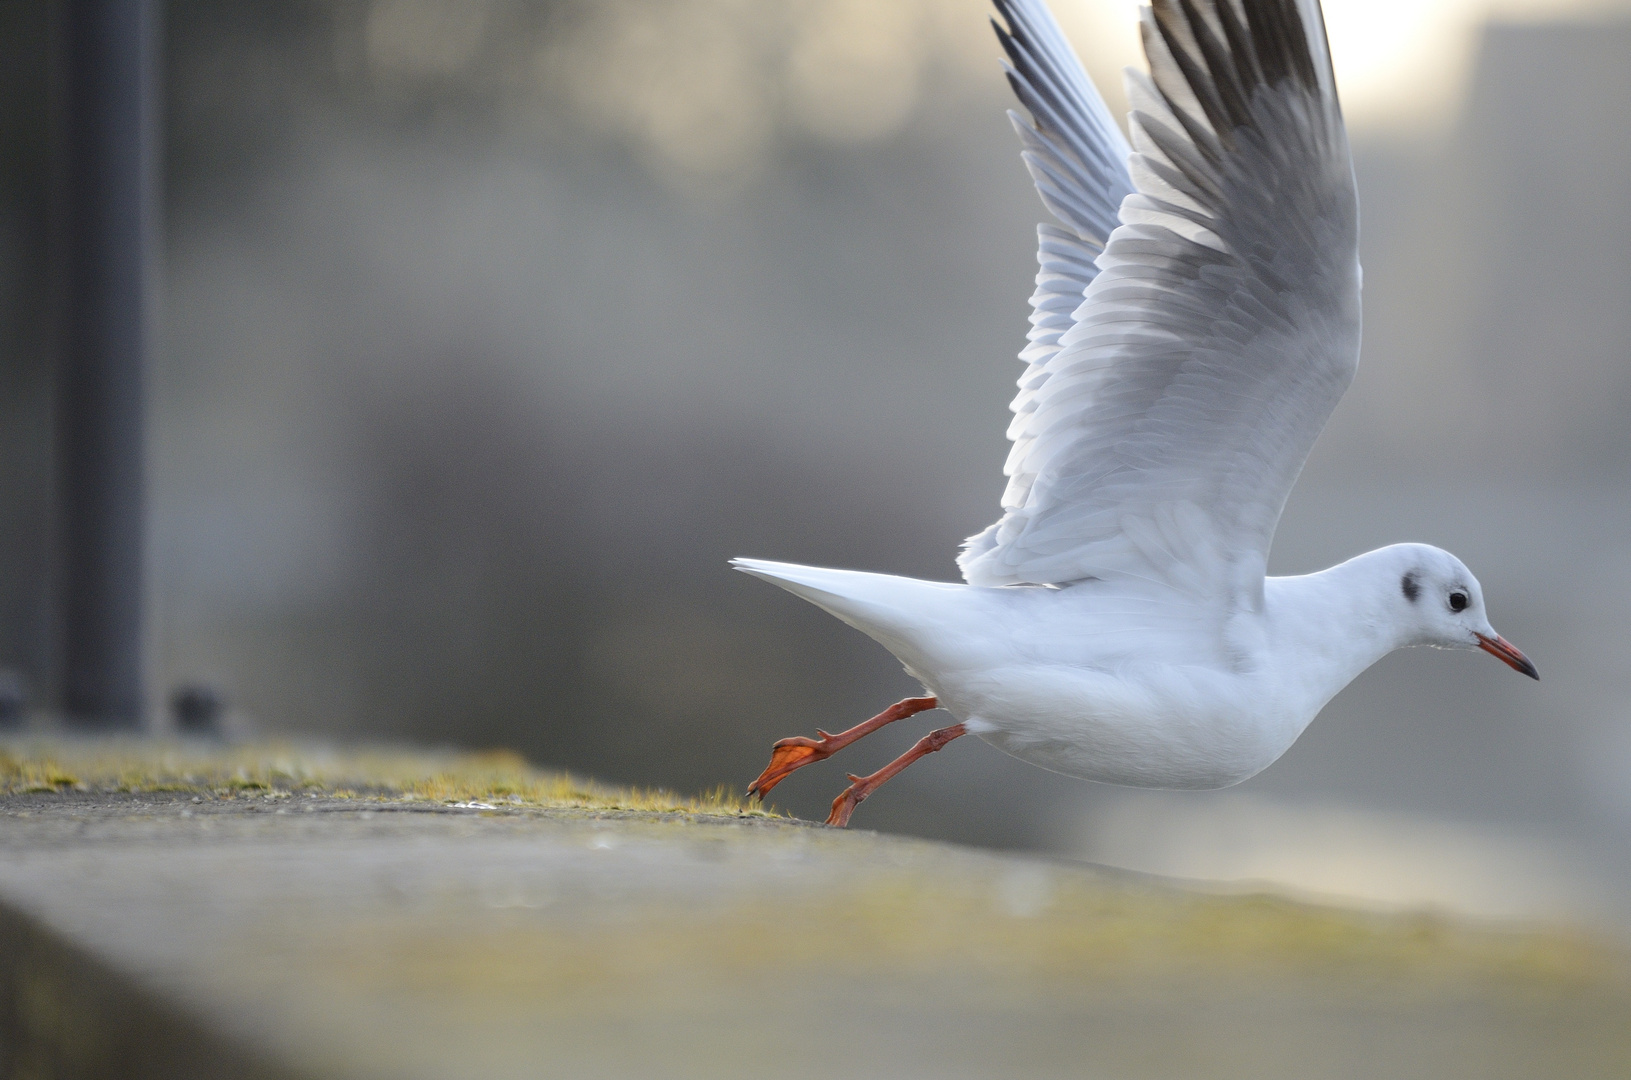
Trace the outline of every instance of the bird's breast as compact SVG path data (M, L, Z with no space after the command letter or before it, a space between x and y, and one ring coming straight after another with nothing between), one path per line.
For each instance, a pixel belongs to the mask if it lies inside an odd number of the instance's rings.
M951 678L935 688L945 706L986 742L1040 767L1086 779L1130 786L1204 789L1231 786L1261 771L1285 752L1312 718L1280 700L1260 676L1212 667L1169 664L1129 664L1106 670L1074 668L1061 665L1024 665L963 679Z

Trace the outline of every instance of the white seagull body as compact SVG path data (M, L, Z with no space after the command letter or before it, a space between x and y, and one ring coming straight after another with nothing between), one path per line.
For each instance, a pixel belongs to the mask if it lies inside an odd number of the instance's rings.
M1010 81L1032 122L1011 113L1041 197L1059 223L1039 226L1041 268L1013 423L1002 519L967 542L959 560L967 585L743 559L734 565L808 599L885 645L930 692L839 736L784 740L753 790L762 795L790 772L901 716L938 705L960 721L841 795L829 820L840 825L877 784L966 730L1033 764L1079 777L1134 786L1213 788L1241 782L1279 758L1337 691L1390 650L1412 645L1483 648L1532 677L1534 666L1489 626L1478 582L1454 555L1423 545L1395 545L1314 575L1281 579L1264 576L1275 524L1315 439L1356 371L1360 337L1359 209L1318 0L1156 0L1141 21L1150 75L1128 72L1131 144L1125 141L1042 0L997 0Z

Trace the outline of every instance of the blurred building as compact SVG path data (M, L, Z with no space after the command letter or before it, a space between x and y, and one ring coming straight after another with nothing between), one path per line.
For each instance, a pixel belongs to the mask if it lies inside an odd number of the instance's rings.
M1477 372L1488 425L1484 442L1492 455L1513 444L1549 478L1631 477L1631 443L1625 420L1631 409L1631 172L1631 133L1623 119L1631 113L1631 26L1621 25L1493 26L1486 34L1463 120L1463 182L1469 206L1479 210L1470 223L1465 264L1470 302L1464 339L1469 369Z

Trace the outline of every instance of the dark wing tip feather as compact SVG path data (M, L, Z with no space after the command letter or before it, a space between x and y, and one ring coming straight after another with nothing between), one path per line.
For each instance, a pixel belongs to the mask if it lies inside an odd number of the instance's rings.
M1156 32L1220 142L1230 144L1232 131L1251 126L1250 102L1258 89L1293 81L1314 97L1322 96L1333 82L1321 77L1298 0L1151 0ZM1180 121L1183 115L1172 94L1178 88L1164 85L1159 77L1156 85ZM1315 30L1324 36L1323 17Z

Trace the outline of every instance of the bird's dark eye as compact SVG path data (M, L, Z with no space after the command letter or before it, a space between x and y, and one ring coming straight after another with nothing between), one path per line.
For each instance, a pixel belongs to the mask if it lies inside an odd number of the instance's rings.
M1457 591L1451 593L1448 598L1450 607L1454 612L1459 612L1465 609L1468 605L1469 599L1466 593Z

